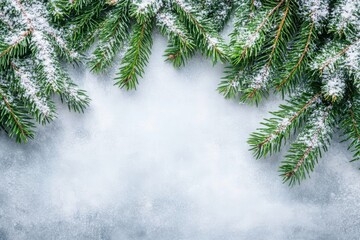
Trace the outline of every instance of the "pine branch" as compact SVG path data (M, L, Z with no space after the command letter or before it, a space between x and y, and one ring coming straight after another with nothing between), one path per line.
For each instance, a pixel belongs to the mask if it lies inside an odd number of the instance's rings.
M10 137L14 137L17 142L25 142L34 136L35 123L46 124L53 120L56 116L55 105L51 99L55 94L60 96L62 100L66 100L70 109L77 111L83 111L90 101L84 91L78 89L64 71L60 63L60 58L69 61L74 61L78 59L78 54L71 49L65 39L65 31L58 29L56 24L52 20L49 11L56 11L47 9L47 2L35 0L31 1L9 0L0 1L1 22L5 22L9 26L3 27L0 23L0 126Z
M13 103L9 101L8 97L4 90L4 86L0 86L0 95L2 100L0 104L0 121L3 128L7 130L9 137L15 137L17 142L21 143L22 142L26 142L29 138L33 138L33 134L32 130L34 126L29 117L25 112L21 103L15 99Z
M115 57L122 49L126 45L125 53L121 54L120 70L115 79L117 85L128 90L135 89L138 82L138 78L142 76L149 57L152 43L151 34L154 27L159 27L162 34L168 38L168 47L165 51L166 61L172 62L175 67L179 67L185 64L198 50L207 57L212 59L213 63L220 61L225 62L227 58L225 51L225 45L218 32L224 25L229 18L234 2L233 0L226 0L220 3L214 0L201 1L197 0L110 0L93 1L83 0L77 0L69 3L60 9L59 23L69 22L70 29L73 33L72 44L83 54L95 41L97 35L99 40L93 53L88 63L92 71L101 72L112 65ZM56 9L64 0L56 0L52 8ZM127 45L128 35L131 36Z
M129 47L125 54L124 58L122 59L121 66L120 70L115 79L116 83L119 87L124 88L124 87L128 90L132 89L136 89L136 85L138 84L138 76L142 76L144 72L144 68L148 61L149 55L151 50L152 42L151 31L152 33L153 22L145 22L141 24L137 24L134 26L132 38L131 38Z
M173 5L175 10L179 15L181 20L184 24L188 26L189 31L194 37L197 45L202 53L208 57L212 59L213 63L216 63L218 61L226 62L226 56L224 50L224 44L222 39L218 35L216 31L212 30L212 26L208 20L202 20L197 14L196 8L186 3L181 0L174 0Z
M356 99L353 104L348 104L342 112L345 116L342 120L340 124L340 126L343 131L344 140L342 141L349 141L350 143L347 150L351 150L353 153L353 159L350 161L358 161L360 158L360 131L359 126L360 120L359 109L359 101L360 100Z
M243 8L247 6L244 4L240 5L236 10L237 14L237 18L235 24L235 29L231 36L231 50L230 54L231 60L233 65L244 64L247 62L247 59L250 59L255 56L262 46L265 40L265 35L274 19L273 17L275 13L283 4L285 0L282 0L269 10L259 10L255 15L249 7L245 12ZM236 29L242 28L242 21L245 21L247 24L244 30L240 32ZM265 17L262 16L266 13Z
M114 10L110 14L109 18L105 20L101 32L99 36L99 42L88 64L91 70L97 72L103 71L112 64L113 60L115 56L122 47L124 42L127 38L128 30L130 22L129 17L123 13L127 11L127 4L123 3L124 4L118 4Z
M335 120L332 114L332 107L331 105L327 107L321 107L313 112L306 124L304 129L297 138L296 142L292 144L288 154L280 167L281 176L283 176L284 182L289 182L289 185L294 185L309 176L311 171L313 171L319 156L321 158L322 150L326 152L330 141L335 122Z
M163 35L167 36L170 41L171 41L165 51L166 60L172 62L175 67L179 67L185 64L190 57L194 55L195 51L195 44L193 39L188 31L187 32L186 26L181 23L171 11L161 11L157 16L157 26L159 26L161 31Z
M215 1L205 1L202 8L203 9L209 13L205 17L210 20L212 25L213 25L218 32L222 30L229 19L230 17L236 1L232 0L227 0L219 1L213 0Z
M287 5L285 10L283 14L283 16L279 25L278 30L277 30L275 39L272 45L271 52L269 56L269 59L267 65L271 65L273 57L277 55L275 55L280 39L281 40L280 36L282 35L284 27L285 21L287 19L289 12L289 5Z
M254 103L258 104L262 98L268 96L268 89L272 82L277 69L284 62L287 44L291 41L291 36L293 35L295 26L295 18L293 13L298 6L290 1L281 1L275 4L266 6L264 10L257 10L249 9L243 12L244 5L240 5L237 11L240 11L236 19L234 32L231 34L230 53L235 74L231 73L225 78L229 78L227 82L234 86L233 82L238 82L233 77L239 78L240 84L235 84L242 87L236 89L241 94L240 101ZM223 81L219 90L225 93L229 92L231 96L236 96L233 92L236 90L229 85L226 89L226 81ZM249 24L244 28L241 21L245 21ZM245 33L242 32L237 29L244 29ZM252 17L249 21L248 15ZM241 72L239 76L236 71ZM270 27L276 25L274 29Z
M288 154L282 162L280 169L283 180L291 185L298 183L310 175L323 151L327 151L335 125L335 119L340 121L346 140L350 140L350 150L354 152L354 160L358 160L360 155L358 115L357 105L360 88L360 45L358 35L360 28L359 20L355 19L359 14L358 3L346 0L338 1L319 0L299 1L261 1L261 5L255 1L247 1L240 3L236 11L234 28L228 50L232 65L226 69L224 79L220 84L218 90L226 97L239 97L240 101L258 103L273 87L275 92L290 93L290 99L286 105L280 105L280 110L272 113L273 117L267 119L262 123L263 127L252 133L248 141L256 158L265 157L279 151L291 135L291 131L298 132L297 139L292 143Z
M285 71L281 71L282 75L280 72L280 78L276 79L275 80L276 90L278 91L282 90L283 92L290 87L291 87L291 82L294 78L298 77L301 72L301 70L306 63L307 58L306 57L310 49L310 45L313 39L314 29L314 23L313 21L310 25L310 29L308 31L306 26L301 29L307 33L307 37L305 42L301 40L303 33L300 34L299 39L298 38L296 42L298 44L293 48L296 49L301 49L301 54L299 58L297 58L293 55L298 55L298 51L293 51L291 52L289 58L288 56L289 61L290 62L286 64ZM288 66L290 66L290 71L287 70ZM297 45L303 45L304 47L303 48ZM296 61L296 63L294 63L294 58Z
M339 51L333 56L329 59L326 60L319 68L320 72L323 72L324 70L324 69L328 68L342 56L353 46L359 43L360 41L360 39L357 39L357 40L349 45L348 45Z
M49 99L49 97L42 93L40 88L37 85L36 81L34 81L35 76L31 74L35 70L28 66L32 66L31 62L26 61L17 66L14 62L11 62L11 66L14 72L14 76L11 80L11 84L13 89L18 89L22 100L27 108L30 114L35 118L37 122L44 124L48 123L54 119L56 115L54 103ZM9 73L7 75L9 78Z
M28 37L31 33L31 31L27 30L18 37L16 39L13 43L9 44L3 43L0 42L0 65L9 65L10 63L10 59L14 58L18 58L26 54L27 53L28 45L29 42Z
M320 93L314 94L309 94L305 92L300 95L289 100L287 105L280 105L280 111L270 113L275 117L266 120L261 124L265 127L257 129L257 131L251 134L248 142L256 158L265 157L274 153L280 151L282 145L290 135L292 130L299 128L306 119L320 99L321 95Z
M84 1L81 0L73 2L70 9L76 12L81 12L81 15L75 15L74 20L71 20L73 24L71 30L73 34L72 39L71 39L74 44L75 48L81 51L86 49L90 47L93 42L95 41L96 33L98 29L101 25L104 19L104 15L103 12L106 7L104 0L94 1ZM68 14L71 15L71 12Z
M334 5L334 9L332 13L332 17L330 21L329 27L329 31L338 37L342 38L343 37L355 37L358 33L360 29L360 25L358 20L360 17L360 5L359 1L347 0L341 1L335 1Z

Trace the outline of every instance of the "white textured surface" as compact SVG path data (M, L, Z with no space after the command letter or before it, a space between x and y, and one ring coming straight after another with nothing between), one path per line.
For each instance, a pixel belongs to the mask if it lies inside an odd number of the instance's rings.
M80 85L87 90L93 100L90 109L83 115L68 113L66 109L60 109L57 121L39 130L36 140L26 145L17 145L1 135L0 139L0 239L112 239L116 240L145 239L169 240L184 239L192 240L291 239L358 239L360 232L360 172L356 169L360 164L346 162L351 158L344 144L333 144L333 148L320 162L311 179L306 181L299 187L290 188L282 184L277 172L279 154L273 159L256 161L248 151L247 138L250 132L254 131L263 117L268 116L267 111L274 110L280 101L274 98L257 108L225 100L215 91L224 67L220 65L212 67L209 61L196 57L182 70L174 70L171 65L164 63L162 56L166 43L162 37L156 36L150 63L137 91L129 93L115 88L109 77L98 76L76 69L73 75Z

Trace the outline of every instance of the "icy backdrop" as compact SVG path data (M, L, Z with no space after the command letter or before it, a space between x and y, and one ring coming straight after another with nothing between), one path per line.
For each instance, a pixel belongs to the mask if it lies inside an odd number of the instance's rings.
M0 135L0 240L11 239L47 240L52 239L155 240L186 240L341 239L360 239L360 179L359 164L347 163L351 156L343 144L336 143L320 162L311 178L299 186L292 188L282 184L277 172L280 155L270 159L256 161L248 150L246 140L250 132L254 131L263 117L268 116L267 110L275 110L280 100L274 97L257 108L225 100L215 91L223 70L223 65L213 66L207 61L198 56L182 69L177 71L163 61L162 54L166 44L162 37L156 35L152 56L144 78L136 92L125 92L114 87L110 76L96 76L82 69L72 69L73 78L88 91L93 100L91 106L83 116L68 112L65 108L60 109L59 117L55 123L40 129L35 140L26 145L18 145Z

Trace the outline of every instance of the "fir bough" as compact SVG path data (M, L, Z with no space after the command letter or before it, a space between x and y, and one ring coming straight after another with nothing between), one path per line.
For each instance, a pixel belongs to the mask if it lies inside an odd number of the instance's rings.
M328 149L334 129L339 125L345 136L350 143L349 149L354 152L354 160L358 160L360 155L360 145L359 122L360 110L359 106L360 48L360 0L312 0L302 1L286 0L272 1L268 0L258 1L241 1L235 11L234 27L228 49L228 53L231 65L226 72L226 76L219 86L219 91L227 98L238 98L243 102L258 103L272 91L283 95L290 94L286 104L280 106L280 110L272 113L273 117L265 120L262 127L252 134L248 141L256 158L265 157L279 151L283 145L293 133L297 132L296 138L280 167L280 173L284 181L292 185L301 181L310 175L322 153Z
M55 107L51 97L57 93L74 111L83 111L89 100L83 91L79 90L60 66L60 58L75 63L79 54L70 49L84 54L95 42L95 47L87 63L93 72L103 72L112 65L117 54L123 52L115 80L117 85L128 90L136 88L147 64L151 51L153 30L158 29L168 40L168 46L165 52L165 60L170 62L176 67L182 66L198 51L215 62L230 62L225 76L218 89L227 98L237 98L244 102L257 104L272 91L288 97L287 104L280 105L280 109L272 113L273 117L264 120L262 127L252 134L248 141L256 158L266 157L277 152L295 134L295 139L280 166L280 172L283 180L291 185L298 183L310 175L322 153L328 149L334 132L339 126L344 135L344 140L350 143L349 148L354 154L353 161L360 159L360 0L243 0L239 1L227 0L70 0L35 1L1 0L0 8L0 127L19 141L24 141L33 135L34 122L45 123L55 118ZM234 13L234 29L230 36L230 43L226 45L218 33L232 14ZM61 26L70 31L70 36L54 26Z
M19 142L25 142L34 136L35 123L45 124L53 120L56 116L56 108L52 99L54 95L60 96L61 101L66 103L71 110L82 112L89 103L89 99L84 91L79 89L68 76L61 66L62 59L73 62L78 61L78 54L72 50L63 38L64 32L55 27L52 21L47 2L38 0L1 0L0 5L0 126L2 130Z
M148 61L152 45L152 34L155 28L159 29L162 34L168 38L168 46L165 52L165 60L173 63L176 68L185 64L189 58L193 56L195 52L199 51L214 62L226 60L225 45L218 32L224 25L232 9L233 0L220 1L210 0L193 0L189 1L179 0L84 0L53 0L52 4L57 13L56 18L61 22L69 22L73 32L72 41L79 51L85 51L96 41L96 46L87 64L93 72L102 72L112 65L115 57L121 50L125 51L120 63L116 76L116 85L127 90L135 89Z

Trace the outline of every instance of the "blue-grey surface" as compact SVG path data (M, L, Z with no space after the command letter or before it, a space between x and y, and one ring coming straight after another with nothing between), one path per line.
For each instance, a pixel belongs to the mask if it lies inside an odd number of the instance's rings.
M330 151L320 161L312 177L300 186L290 188L282 184L277 172L280 155L270 159L256 161L248 151L246 140L250 132L254 131L263 117L268 116L267 111L275 109L280 100L273 98L258 108L224 100L216 91L217 84L222 74L223 65L212 67L209 61L197 57L184 68L177 71L163 61L162 54L166 44L161 36L156 36L153 53L145 76L136 92L127 93L116 88L108 76L95 76L81 69L74 69L72 75L89 93L93 100L91 106L84 115L70 113L64 108L60 108L59 118L53 123L40 129L35 140L25 145L16 145L1 134L0 141L0 240L11 239L50 239L179 240L306 239L360 239L360 174L357 163L347 163L351 156L346 149L346 144L339 144L337 137Z

